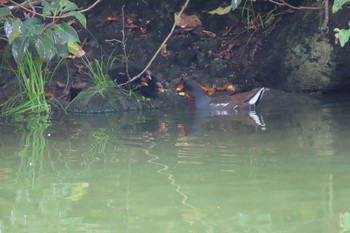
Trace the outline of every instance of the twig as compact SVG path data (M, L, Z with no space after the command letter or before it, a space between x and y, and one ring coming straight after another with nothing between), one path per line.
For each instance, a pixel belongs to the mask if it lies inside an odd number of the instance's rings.
M81 13L88 11L94 7L103 0L95 0L97 1L90 6L89 7L79 11Z
M177 21L176 23L176 19L173 25L171 30L168 35L164 40L163 42L155 53L151 59L142 71L137 75L130 79L127 83L119 85L121 86L131 82L135 80L140 77L143 73L147 71L147 70L151 65L163 47L167 42L172 35L176 27ZM186 8L190 0L186 0L186 1L182 7L178 15L180 17L183 12Z
M312 7L302 6L296 7L287 3L285 0L277 0L279 1L271 0L267 0L267 1L280 6L286 6L292 9L297 10L305 10L303 9L312 10L318 10L322 8L322 6L318 7Z
M131 79L130 77L128 63L128 57L126 45L125 27L125 14L124 10L125 6L124 4L122 7L122 39L122 45L123 51L125 62L126 74L128 78L128 82L125 83L125 84L130 84ZM130 85L129 85L129 89L130 87ZM122 86L121 84L120 86Z
M42 0L31 2L29 0L28 4L27 2L27 1L21 4L18 3L12 0L9 1L15 6L8 6L8 9L12 10L20 8L23 10L39 16L44 17L44 15L39 13L34 10L32 10L26 7L26 5L29 5L32 9L34 8L34 4L36 5L42 2ZM56 16L45 16L45 18L56 19L54 20L58 19L70 17L72 16L68 14L63 14L58 17ZM83 13L91 9L95 6L100 2L103 0L96 0L92 5L87 8L84 9L77 12ZM23 4L25 3L27 3L27 4Z

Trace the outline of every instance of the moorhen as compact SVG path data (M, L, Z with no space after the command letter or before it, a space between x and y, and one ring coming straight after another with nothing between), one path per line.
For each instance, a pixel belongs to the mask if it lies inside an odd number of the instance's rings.
M131 90L135 91L142 95L146 97L152 98L156 98L159 92L164 92L163 86L158 80L157 76L152 75L150 70L145 71L140 77L124 86ZM131 78L139 74L143 69L133 65L129 63L128 67L129 76L127 75L126 68L124 65L120 65L108 71L109 76L117 86L125 83L129 81L129 77Z
M238 93L236 94L215 97L211 97L206 95L202 90L199 84L193 80L188 80L178 86L177 91L191 92L194 96L195 105L197 109L218 110L234 110L241 109L254 110L256 106L263 94L266 88L262 87L252 89L251 91Z

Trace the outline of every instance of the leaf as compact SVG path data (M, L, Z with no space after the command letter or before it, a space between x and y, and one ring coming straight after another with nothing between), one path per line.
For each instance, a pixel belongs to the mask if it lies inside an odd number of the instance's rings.
M0 8L0 18L10 16L12 15L11 11L6 7L2 7L4 8Z
M60 3L60 12L64 13L76 10L78 8L76 4L72 2L64 0L61 0Z
M68 15L75 17L82 25L85 29L87 26L87 22L85 17L82 13L74 11L73 12L69 12Z
M44 17L49 16L57 15L60 5L60 0L54 0L49 2L46 0L42 1L43 11L42 13Z
M18 37L22 34L21 27L22 29L22 23L17 17L16 19L12 19L7 21L4 23L4 27L5 33L9 41L9 45L10 44Z
M56 43L63 44L70 42L80 42L78 35L74 28L69 25L65 23L60 23L62 24L57 24L53 26L54 38Z
M55 47L57 51L58 56L63 58L67 58L69 55L68 47L67 43L65 44L61 44L57 43L56 42Z
M57 52L55 47L52 33L48 32L45 32L44 34L35 41L35 46L36 50L41 58L47 61L49 61L54 57Z
M347 4L348 0L334 0L334 2L332 8L332 13L336 13L338 10L342 9L342 7L346 2Z
M341 29L340 31L339 29L338 36L339 34L339 39L341 47L345 47L343 46L349 41L350 35L350 29Z
M232 5L230 5L224 8L222 7L219 7L214 10L208 12L208 13L213 15L214 14L223 15L228 13L232 10L230 9L233 9Z
M39 36L42 32L44 27L40 20L38 18L34 17L30 18L27 19L27 20L23 22L22 31L23 35L25 35L32 38Z
M29 43L26 37L20 36L15 39L12 44L12 54L17 64L20 63L20 62L22 59L29 46Z
M175 19L176 25L182 28L185 28L191 30L197 27L201 27L202 25L202 23L198 16L194 15L187 15L184 13L182 13L179 17L178 13L175 13Z
M73 54L73 55L77 57L81 57L85 55L85 52L78 43L74 42L68 42L68 51Z
M231 0L232 11L233 10L235 10L240 4L242 0Z

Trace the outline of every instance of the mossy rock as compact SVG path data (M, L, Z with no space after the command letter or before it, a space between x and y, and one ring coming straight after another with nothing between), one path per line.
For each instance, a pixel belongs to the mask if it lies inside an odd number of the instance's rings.
M135 93L125 91L114 88L105 88L102 92L98 92L90 89L85 91L81 93L68 105L67 110L68 112L79 113L101 113L116 112L127 111L148 110L166 108L174 108L184 106L186 102L185 98L174 94L163 93L159 94L159 97L155 99L146 98Z

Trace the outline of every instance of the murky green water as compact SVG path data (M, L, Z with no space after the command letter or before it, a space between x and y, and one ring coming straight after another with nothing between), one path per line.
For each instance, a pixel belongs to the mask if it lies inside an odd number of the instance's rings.
M51 122L50 126L37 122L17 126L6 124L0 125L1 134L0 149L1 156L0 169L0 232L140 232L144 233L185 232L300 232L312 233L350 231L350 124L350 110L347 103L324 104L316 108L282 109L266 110L254 117L236 113L229 116L211 116L201 112L148 112L73 117ZM256 117L264 121L257 124Z

